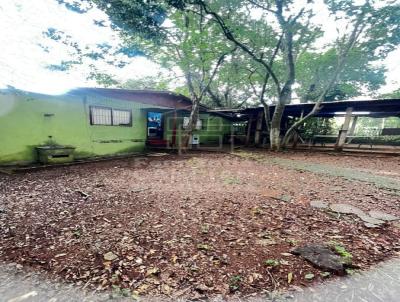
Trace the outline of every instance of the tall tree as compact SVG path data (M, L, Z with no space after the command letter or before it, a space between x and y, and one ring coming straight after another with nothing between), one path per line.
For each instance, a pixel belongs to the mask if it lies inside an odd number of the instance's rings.
M255 9L263 10L263 20L275 19L266 24L268 28L272 29L273 37L280 37L272 48L270 46L268 52L260 52L260 48L255 48L248 44L248 41L239 35L235 27L232 26L228 16L224 15L223 10L223 6L200 0L195 2L202 7L219 25L226 38L248 55L264 69L264 90L269 80L271 80L275 88L275 93L277 100L275 111L271 119L270 136L271 148L276 150L280 148L280 127L285 105L291 102L292 94L292 87L295 82L295 72L296 50L301 51L302 46L308 44L301 41L314 36L310 34L310 26L309 21L312 16L312 11L308 8L303 8L296 10L292 8L293 1L275 0L277 1L246 1L250 12ZM243 1L226 1L228 5L236 4L240 6L243 5ZM277 68L273 66L276 60L281 62Z
M290 127L283 138L284 145L289 141L292 131L318 112L321 108L321 104L329 92L338 82L353 52L357 52L366 57L371 56L371 52L380 59L384 58L400 44L400 23L398 22L400 15L400 3L391 0L385 1L366 0L357 4L349 0L325 0L325 2L336 19L346 26L347 31L337 37L336 44L336 52L337 60L336 65L333 69L330 80L326 84L316 101L314 107L309 114L299 120Z
M293 86L297 80L296 71L297 59L302 52L312 49L315 39L321 31L319 27L312 24L312 18L315 13L314 1L307 1L303 7L297 9L293 0L271 0L225 1L223 5L218 1L207 1L199 0L194 2L201 6L219 25L226 38L264 68L265 78L271 79L276 91L277 103L271 122L270 140L272 149L279 149L281 145L280 126L284 108L292 99ZM383 7L379 1L368 0L355 3L349 0L326 0L325 2L331 13L346 30L338 35L335 45L337 60L331 72L331 76L322 89L316 101L316 105L311 114L298 122L286 133L282 142L286 143L292 131L311 116L318 112L321 103L336 84L347 62L349 55L355 47L365 50L375 49L381 59L398 44L399 26L398 22L399 4L394 1L387 0ZM233 4L243 5L244 1L255 9L262 10L265 14L264 18L276 31L275 36L283 35L282 45L277 56L262 56L254 49L238 33L238 26L234 26L230 21L230 17L224 13L225 7ZM283 63L277 69L273 67L273 62L279 60Z

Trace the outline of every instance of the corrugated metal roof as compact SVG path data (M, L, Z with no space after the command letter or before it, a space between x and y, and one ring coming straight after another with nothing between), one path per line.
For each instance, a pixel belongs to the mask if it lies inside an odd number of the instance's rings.
M330 117L343 115L347 108L352 107L353 109L353 113L359 112L361 117L363 115L367 116L378 117L400 116L400 99L382 99L380 100L352 100L346 101L324 102L321 105L321 110L314 116L323 117ZM287 116L300 116L301 114L306 115L311 111L315 104L313 103L302 103L300 104L289 104L285 106L284 115ZM214 112L222 112L233 115L240 114L257 114L258 112L263 110L263 107L257 107L255 108L250 108L239 110L224 110L220 111L216 110L211 110ZM270 105L271 115L275 109L275 105Z

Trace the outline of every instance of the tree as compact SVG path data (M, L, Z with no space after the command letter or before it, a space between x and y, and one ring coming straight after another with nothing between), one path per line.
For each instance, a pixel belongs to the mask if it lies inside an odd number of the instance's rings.
M310 118L321 109L321 104L331 89L337 84L340 77L348 62L352 52L357 51L365 56L369 56L371 52L382 59L384 58L400 44L400 25L397 21L400 14L400 4L393 1L387 1L382 7L382 1L365 0L364 3L357 5L348 0L324 0L332 13L339 19L343 20L351 30L338 37L336 43L337 62L331 77L317 99L314 107L311 112L290 127L286 133L283 140L283 145L287 144L293 130Z
M213 108L241 108L249 106L258 106L258 101L257 94L254 93L254 89L257 84L255 79L251 80L253 71L249 67L249 58L239 51L236 51L230 58L226 60L219 70L214 79L207 90L207 96L204 100L204 104Z
M139 46L145 55L165 68L171 71L178 70L178 76L181 72L193 103L189 118L189 123L185 132L184 147L188 144L192 132L196 125L198 117L199 107L205 97L210 90L210 86L223 63L235 51L235 47L230 47L220 34L214 23L204 17L204 13L200 7L194 7L189 10L184 11L175 9L171 9L168 16L168 25L164 26L160 26L160 31L164 38L162 41L155 41L139 35L130 35L128 32L123 35L125 44L129 47ZM121 5L117 7L121 10Z
M380 65L371 63L378 61L379 57L374 54L374 50L367 53L357 48L353 48L350 52L346 63L343 67L340 77L325 96L323 101L336 101L343 100L366 94L374 95L379 88L385 84L385 73L386 69ZM304 53L298 58L298 62L296 67L298 88L295 89L297 95L302 102L315 102L330 79L330 71L333 70L338 60L336 49L332 47L327 50L322 52L308 52Z
M219 25L226 38L248 55L265 69L265 79L271 79L276 90L277 104L271 122L270 140L272 149L279 149L281 144L280 137L280 125L285 105L291 101L293 89L296 79L296 68L298 56L303 52L312 49L313 43L320 32L320 28L312 25L311 20L314 13L312 5L314 1L308 1L305 7L295 10L294 1L272 0L259 1L253 0L246 1L254 8L261 9L265 14L265 20L270 20L273 16L276 32L275 36L283 35L282 46L277 47L279 51L279 55L262 56L238 35L237 26L232 26L228 17L224 12L219 1L208 2L200 0L194 2L203 8ZM393 1L386 1L385 6L379 5L378 1L366 1L360 4L355 4L349 0L326 0L325 3L331 12L346 30L338 36L334 44L337 60L331 72L329 78L316 99L316 104L311 113L293 125L285 135L282 143L286 144L293 130L318 111L321 103L332 89L336 85L348 59L350 53L356 48L366 52L374 49L381 59L399 43L399 24L395 21L399 13L399 5ZM277 59L284 62L284 72L278 70L272 66ZM238 1L227 1L227 6ZM244 3L239 1L239 5Z
M156 76L150 76L139 78L130 79L125 82L124 83L119 85L119 87L124 89L141 90L169 90L169 80L164 77L162 77L164 76L160 74Z
M272 17L275 19L275 31L272 24L267 24L267 28L275 32L273 37L283 37L278 39L273 49L269 48L269 53L263 52L259 49L253 48L246 43L247 41L237 36L237 32L228 21L227 17L222 14L221 6L217 7L200 0L196 1L219 25L226 38L248 55L265 70L264 75L265 88L269 79L271 79L275 87L276 91L277 102L274 113L271 120L270 135L271 149L280 149L280 126L285 105L291 101L292 93L292 87L295 82L295 63L296 49L300 50L302 43L298 43L306 38L311 37L309 28L309 21L312 16L311 10L303 8L297 11L289 10L294 1L275 0L277 1L248 1L250 8L262 9L266 21ZM272 67L276 59L280 59L284 70L280 72L283 73L282 80L278 79L278 72ZM236 1L226 1L230 4ZM305 23L298 22L305 19Z

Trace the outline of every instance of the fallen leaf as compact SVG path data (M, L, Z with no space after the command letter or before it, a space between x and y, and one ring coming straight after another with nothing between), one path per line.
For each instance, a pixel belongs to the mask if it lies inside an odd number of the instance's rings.
M113 261L117 259L119 257L112 252L107 252L107 253L103 255L104 259L104 260L109 261Z
M293 279L293 273L291 272L289 272L287 276L287 281L289 285L292 281Z

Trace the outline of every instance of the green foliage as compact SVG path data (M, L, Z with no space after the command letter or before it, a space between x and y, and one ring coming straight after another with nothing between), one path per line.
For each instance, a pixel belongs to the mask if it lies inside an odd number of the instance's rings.
M265 261L265 265L269 267L275 267L280 265L280 264L279 260L271 259L269 259Z
M313 117L308 120L300 127L298 131L302 134L300 135L305 139L311 139L313 136L318 135L330 135L337 134L337 132L338 128L334 119L332 118L319 118Z
M353 259L353 257L351 253L346 250L344 246L337 242L333 241L329 243L329 244L338 255L341 256L343 264L351 264Z
M169 84L168 79L164 78L160 75L156 76L150 76L139 78L134 79L130 79L123 83L123 84L119 86L124 89L141 90L169 90Z
M356 129L355 130L355 134L359 136L379 136L383 128L400 128L400 117L377 118L363 117L359 117L357 121Z
M240 286L242 281L242 277L239 275L235 275L231 277L229 281L229 288L231 292L234 292L240 289Z
M122 30L124 34L135 35L140 35L148 39L160 40L165 37L160 31L160 27L167 17L167 11L168 7L164 1L155 1L137 0L133 1L115 0L111 2L108 0L89 0L92 2L100 9L104 11L109 17L114 27Z
M398 89L393 91L389 93L383 94L378 98L388 99L392 99L390 98L396 99L400 99L400 88Z
M72 235L76 237L76 238L80 238L82 234L82 230L80 229L75 229L72 233Z
M97 71L97 69L94 69L94 70L90 72L87 78L96 81L96 83L104 87L111 87L116 86L120 83L114 78L114 76L109 74Z
M380 65L374 65L370 62L378 61L380 57L372 55L368 49L366 52L361 48L355 48L349 53L347 61L336 84L332 87L325 97L325 101L335 101L348 99L367 93L372 94L382 86L385 82L385 68ZM335 47L333 47L323 53L311 52L304 53L298 58L297 69L297 80L300 85L296 91L303 102L316 101L331 79L331 73L338 61L338 53Z
M372 94L384 84L386 70L378 62L383 59L400 44L400 3L391 0L377 1L323 0L334 19L341 24L337 40L322 48L318 43L323 34L322 27L313 21L313 16L319 13L314 2L309 0L303 8L296 7L293 1L259 0L253 1L231 0L226 1L174 0L138 1L114 0L87 0L85 5L78 1L57 0L69 9L78 13L84 13L95 5L107 14L114 29L118 30L124 42L118 49L104 45L89 50L76 44L69 36L51 27L46 34L50 39L65 43L76 50L74 59L50 65L51 69L65 71L75 64L83 64L81 58L105 61L121 68L126 62L126 57L144 55L182 78L175 83L178 92L190 96L199 96L204 103L212 107L242 107L259 105L265 83L264 99L270 102L276 101L279 96L273 81L266 82L266 68L260 61L269 65L281 86L289 88L297 82L295 91L302 101L315 101L330 81L338 61L343 55L353 27L361 20L361 32L349 53L339 77L325 97L326 101L347 99L366 93ZM155 86L166 87L162 81L153 83L147 79L142 82L132 80L121 86L144 87ZM213 15L205 13L204 2L208 9L220 17L229 32L224 34ZM116 85L113 80L102 75L98 80L105 85ZM250 51L245 51L232 42L232 36ZM292 62L295 68L294 81L289 78ZM213 76L217 62L223 56L222 64ZM288 32L293 40L288 43ZM98 26L104 26L104 22L98 21ZM270 61L276 51L275 61ZM294 60L289 62L290 52ZM286 33L281 40L281 32Z

